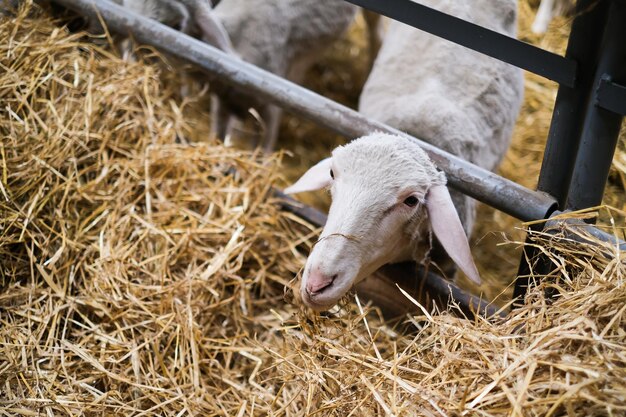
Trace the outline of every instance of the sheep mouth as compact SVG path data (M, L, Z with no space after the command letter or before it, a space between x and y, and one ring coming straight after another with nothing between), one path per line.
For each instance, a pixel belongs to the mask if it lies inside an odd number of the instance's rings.
M344 290L345 283L335 280L314 292L309 292L306 288L302 288L301 293L304 304L308 307L314 310L319 311L327 310L334 306L349 290L350 286Z
M324 286L317 289L318 290L312 291L312 292L307 289L305 290L308 294L311 297L315 297L321 295L329 289L332 288L336 280L337 275L335 275L329 283Z

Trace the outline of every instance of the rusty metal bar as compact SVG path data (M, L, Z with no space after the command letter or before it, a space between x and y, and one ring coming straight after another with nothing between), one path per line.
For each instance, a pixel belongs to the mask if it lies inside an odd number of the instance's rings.
M545 224L544 231L558 230L562 230L565 238L571 239L578 242L590 244L597 244L593 239L611 244L615 246L618 251L626 251L626 242L618 237L610 234L579 219L572 218L570 219L554 219L553 217L567 213L567 212L556 211ZM591 238L585 238L586 234Z
M532 191L513 182L463 160L421 140L412 137L389 126L367 118L355 111L277 76L222 52L200 41L152 20L143 17L107 0L53 0L57 3L91 17L101 16L111 30L125 34L131 34L140 42L154 46L167 53L196 64L221 82L274 103L296 114L300 115L350 138L356 137L379 131L410 137L418 142L439 168L446 172L450 186L474 198L525 221L544 218L555 205L555 200L547 194Z

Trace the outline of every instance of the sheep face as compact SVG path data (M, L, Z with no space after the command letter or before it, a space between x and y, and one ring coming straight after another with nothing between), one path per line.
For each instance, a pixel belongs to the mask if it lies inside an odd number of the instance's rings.
M333 305L357 283L386 263L419 258L428 247L422 243L428 240L429 223L423 220L433 217L428 202L432 190L443 190L447 194L444 174L438 171L420 147L406 138L383 134L374 134L356 140L345 146L335 149L331 158L325 159L312 168L295 184L285 191L297 192L329 187L332 195L332 203L324 230L309 256L303 274L301 286L302 299L306 305L317 310L327 309ZM459 220L450 200L447 209L453 212L464 240L466 239Z

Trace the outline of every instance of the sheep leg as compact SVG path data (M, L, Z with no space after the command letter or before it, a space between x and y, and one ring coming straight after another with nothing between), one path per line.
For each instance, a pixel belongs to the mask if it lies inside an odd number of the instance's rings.
M213 94L211 97L211 136L216 137L221 140L226 141L227 137L229 121L231 116L229 111L227 109L223 104L221 100L217 95Z
M273 151L277 140L280 127L280 123L282 118L282 110L280 107L273 105L267 105L259 112L265 124L265 130L262 145L264 152L269 154Z
M538 34L542 34L546 32L549 24L553 17L554 11L554 0L541 0L537 13L531 27L531 32Z

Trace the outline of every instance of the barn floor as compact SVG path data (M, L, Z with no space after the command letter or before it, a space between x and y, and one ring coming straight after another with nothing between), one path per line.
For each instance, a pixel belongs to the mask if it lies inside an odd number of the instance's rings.
M383 320L378 310L350 297L329 314L316 315L292 303L290 284L302 266L317 230L292 215L279 211L268 193L270 185L283 185L311 161L278 155L269 158L226 147L207 139L206 99L200 88L181 100L179 84L148 48L145 61L131 63L120 60L105 42L69 32L47 12L28 5L16 18L0 17L0 230L0 415L225 415L446 416L475 415L626 415L626 266L623 255L607 244L572 246L549 235L536 234L534 243L545 250L563 279L544 284L530 293L525 306L506 319L468 321L448 312L436 314L421 307L398 328ZM555 87L528 76L526 102L512 148L502 168L503 174L530 186L538 167ZM510 231L522 224L483 208L476 241L482 271L491 281L482 289L490 296L504 289L516 264L522 234ZM313 74L311 85L353 105L360 78L341 72L341 50L360 57L363 46L351 41L361 30L358 25ZM624 236L624 151L622 142L605 201L616 207L597 210L611 233ZM285 120L283 142L298 156L306 139L315 144L315 160L339 139L293 118ZM541 42L553 49L561 48L565 25ZM547 289L559 295L549 306L543 296ZM522 25L528 23L529 7L522 1ZM285 164L292 167L283 179Z

